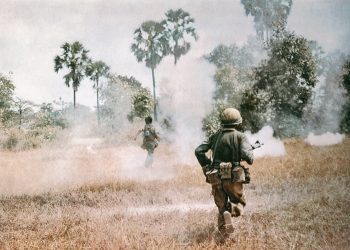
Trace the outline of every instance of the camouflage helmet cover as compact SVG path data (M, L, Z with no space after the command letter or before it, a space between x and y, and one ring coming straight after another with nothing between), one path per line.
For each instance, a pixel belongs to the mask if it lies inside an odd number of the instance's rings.
M242 118L240 113L237 109L233 108L226 108L222 113L220 118L222 123L222 124L227 125L237 125L242 123Z

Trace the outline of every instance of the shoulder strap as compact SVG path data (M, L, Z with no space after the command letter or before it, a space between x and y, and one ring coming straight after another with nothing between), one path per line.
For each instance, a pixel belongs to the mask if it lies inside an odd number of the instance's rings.
M223 134L224 133L220 130L217 138L215 142L214 148L213 151L213 157L212 162L214 161L217 148L218 142L220 141Z
M240 147L237 134L237 132L235 129L234 134L234 144L236 153L235 158L233 162L237 162L240 163Z

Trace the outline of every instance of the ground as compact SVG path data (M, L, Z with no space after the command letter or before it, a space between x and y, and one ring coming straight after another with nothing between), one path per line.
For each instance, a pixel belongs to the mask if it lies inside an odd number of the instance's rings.
M205 183L199 164L184 164L180 162L172 161L171 150L165 145L160 145L155 156L155 166L151 169L145 169L141 166L131 166L133 161L121 163L120 153L145 153L134 147L109 146L103 145L96 147L75 146L65 150L56 148L35 150L24 152L0 152L0 249L21 249L25 248L46 249L196 249L349 249L350 243L350 139L348 138L341 144L324 147L309 146L299 139L291 139L284 141L287 155L273 158L268 157L257 159L251 168L252 183L245 186L248 203L244 215L234 221L235 232L232 240L222 241L216 229L217 213L209 185Z

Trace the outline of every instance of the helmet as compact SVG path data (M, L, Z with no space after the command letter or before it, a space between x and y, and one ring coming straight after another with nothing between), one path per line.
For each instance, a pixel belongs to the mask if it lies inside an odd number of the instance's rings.
M145 119L145 123L147 124L151 124L152 122L152 117L151 116L147 116Z
M242 118L240 113L237 109L233 108L228 108L224 110L221 115L221 120L222 124L227 125L237 125L242 123Z

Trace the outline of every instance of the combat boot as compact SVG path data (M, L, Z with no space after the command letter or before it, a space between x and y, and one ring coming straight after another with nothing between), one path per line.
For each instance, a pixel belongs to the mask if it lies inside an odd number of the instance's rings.
M234 217L238 217L242 215L243 213L243 208L244 208L242 204L240 203L236 204L232 203L229 204L231 205L230 208L231 216Z
M231 216L230 212L226 211L223 214L225 223L223 232L221 232L225 235L223 236L228 236L232 234L234 231L234 229L232 223Z

